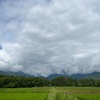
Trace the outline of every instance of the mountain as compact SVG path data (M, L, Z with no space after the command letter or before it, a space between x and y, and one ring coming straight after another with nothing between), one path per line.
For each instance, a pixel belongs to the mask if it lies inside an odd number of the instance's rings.
M74 74L70 75L71 78L76 79L81 79L85 78L88 74L84 74L78 73L79 74Z
M100 72L94 72L86 74L76 73L78 74L66 75L68 74L64 72L63 74L55 74L57 73L53 74L52 74L48 76L44 78L46 78L50 80L51 80L58 77L62 76L66 77L70 77L74 79L91 79L89 78L94 79L99 79L100 81ZM33 76L20 71L16 72L6 71L1 71L0 69L0 74L7 75L20 76L29 77ZM43 76L39 74L38 77L43 77Z
M30 77L31 75L24 73L20 71L16 72L6 71L1 71L0 69L0 74L7 75L17 76L21 76Z
M63 74L52 74L46 77L46 78L51 80L58 77L62 76L67 77L67 75Z
M70 75L64 74L58 74L54 73L56 74L52 74L48 76L47 75L47 79L50 79L51 80L57 77L63 76L66 77L70 77L74 79L81 79L85 77L86 76L88 75L84 74L74 74Z
M87 79L88 77L88 79L92 78L93 79L100 79L100 72L94 72L90 74L85 77Z
M89 78L94 79L100 79L100 72L92 72L94 73L84 74L79 73L70 75L64 74L52 74L47 77L49 80L50 78L50 80L60 76L69 77L73 78L74 79L85 79Z

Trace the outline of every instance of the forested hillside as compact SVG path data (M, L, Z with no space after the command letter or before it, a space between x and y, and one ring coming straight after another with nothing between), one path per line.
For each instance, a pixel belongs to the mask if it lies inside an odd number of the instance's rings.
M94 87L100 87L100 80L86 79L80 79L80 80L69 78L71 77L65 77L61 76L63 77L58 77L52 80L49 80L45 78L39 77L29 77L15 76L1 75L0 76L0 88L12 88L27 87L34 87L49 86L69 86L73 87L71 86L84 87L89 87L87 86L91 87L89 86Z

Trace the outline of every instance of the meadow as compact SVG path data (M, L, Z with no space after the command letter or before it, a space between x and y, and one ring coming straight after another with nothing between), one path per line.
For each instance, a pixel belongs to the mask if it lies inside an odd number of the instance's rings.
M0 100L100 100L100 88L98 87L35 87L31 88L0 88Z

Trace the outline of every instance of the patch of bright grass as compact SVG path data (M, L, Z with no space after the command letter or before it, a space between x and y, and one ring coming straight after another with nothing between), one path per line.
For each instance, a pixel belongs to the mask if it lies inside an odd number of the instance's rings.
M48 93L0 93L0 100L46 100L47 94Z

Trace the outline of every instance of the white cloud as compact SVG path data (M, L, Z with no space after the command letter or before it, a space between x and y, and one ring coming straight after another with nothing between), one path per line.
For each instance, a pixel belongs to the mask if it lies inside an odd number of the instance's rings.
M100 32L100 26L99 22L100 18L100 5L99 0L86 0L62 0L64 1L58 0L29 0L31 1L25 0L27 1L21 0L12 0L8 1L2 1L0 5L0 39L0 43L3 49L1 50L0 51L0 69L3 70L7 70L16 71L20 70L27 73L32 74L38 74L47 75L51 73L62 73L62 69L63 70L70 74L79 72L86 73L100 70L100 68L98 67L94 68L96 64L97 65L99 66L98 56L97 58L96 55L100 55L100 46L99 48L100 42L100 38L99 40Z

